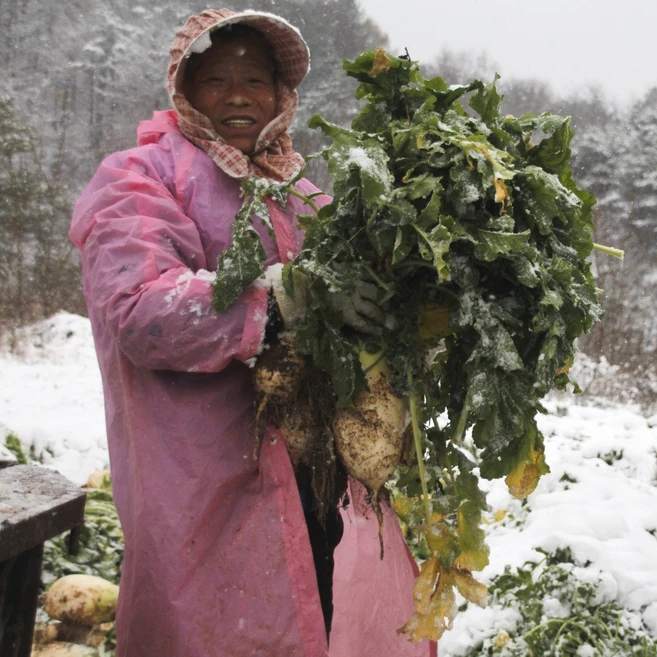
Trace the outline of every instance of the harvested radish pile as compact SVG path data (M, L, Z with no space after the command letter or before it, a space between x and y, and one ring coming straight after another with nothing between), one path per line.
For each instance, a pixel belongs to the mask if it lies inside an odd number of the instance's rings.
M593 244L591 210L596 199L576 185L569 169L570 119L549 114L502 117L496 83L449 86L440 77L425 81L414 62L376 50L344 64L347 74L361 81L356 96L366 102L349 131L316 116L310 121L333 141L322 153L334 178L334 202L299 220L307 232L301 254L286 267L284 279L292 296L301 279L308 306L306 318L296 330L294 345L313 367L330 376L336 409L332 427L336 448L347 471L368 487L376 513L383 485L396 473L396 487L403 493L393 502L408 532L425 540L429 553L415 586L416 613L401 630L413 641L439 638L451 625L456 612L455 589L469 600L484 605L488 591L471 574L489 563L480 516L487 505L478 480L504 477L513 495L521 499L533 491L541 475L547 471L542 437L535 418L549 389L567 387L577 339L603 315L587 258L594 247L620 257L622 252ZM292 186L249 181L243 186L247 200L236 222L234 243L220 259L216 284L217 309L225 308L263 272L264 252L250 221L253 215L264 217L262 197L269 192L283 204L287 194L300 195ZM335 303L336 294L351 295L363 280L378 287L377 303L387 318L380 332L366 335L346 327ZM473 451L462 447L467 430L472 430ZM468 112L460 101L469 96ZM444 412L449 421L437 423Z
M34 634L34 647L31 657L91 657L106 653L103 647L107 637L113 630L118 598L119 586L99 577L81 574L63 576L52 584L44 598L44 608L51 622L37 624Z
M78 553L70 556L66 534L57 537L45 543L42 582L48 590L42 601L43 610L39 612L40 621L35 628L33 657L81 657L99 655L108 657L114 654L116 640L113 620L118 599L118 585L124 548L122 532L111 493L111 476L109 470L98 470L90 475L86 485L85 522L81 529Z

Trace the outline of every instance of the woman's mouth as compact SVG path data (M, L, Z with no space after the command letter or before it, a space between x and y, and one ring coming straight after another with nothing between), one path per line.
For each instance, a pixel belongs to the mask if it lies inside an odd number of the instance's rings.
M221 124L226 126L233 127L249 127L255 124L257 122L253 119L249 118L229 118L221 121Z

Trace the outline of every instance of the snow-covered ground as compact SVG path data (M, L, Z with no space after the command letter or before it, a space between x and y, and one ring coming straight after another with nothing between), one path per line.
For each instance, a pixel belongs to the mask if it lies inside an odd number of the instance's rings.
M21 341L20 354L12 356L5 350L0 351L0 426L12 431L18 436L23 444L34 447L34 452L42 457L45 465L51 466L76 483L83 484L91 472L108 466L105 432L102 387L89 321L85 318L67 313L61 313L26 330L26 339Z
M547 402L549 414L540 418L540 426L546 438L547 459L552 471L541 482L524 506L509 495L503 482L485 482L490 508L489 541L492 562L479 578L487 582L507 565L518 566L528 560L541 558L534 548L552 550L568 546L579 563L587 564L592 576L601 575L607 595L626 607L635 609L657 637L657 420L644 418L634 407L609 405L577 405L574 399ZM24 444L32 446L44 463L82 485L92 471L107 467L101 382L88 320L64 312L30 329L19 356L0 349L0 427L15 432ZM493 605L487 609L474 608L458 615L453 629L440 641L440 657L455 657L464 653L478 639L494 635L509 622L507 613Z
M625 406L585 406L563 401L546 403L550 414L539 417L539 425L545 436L546 457L552 471L543 477L524 505L509 494L503 481L484 482L491 511L489 528L490 564L479 578L487 583L507 565L520 566L528 560L540 561L542 557L534 548L541 548L549 552L568 547L578 563L586 564L590 580L601 578L607 601L615 599L624 607L637 610L652 633L657 637L657 426L633 409ZM440 657L457 657L478 641L514 624L507 611L491 606L486 609L472 607L456 618L453 630L445 635L440 644Z

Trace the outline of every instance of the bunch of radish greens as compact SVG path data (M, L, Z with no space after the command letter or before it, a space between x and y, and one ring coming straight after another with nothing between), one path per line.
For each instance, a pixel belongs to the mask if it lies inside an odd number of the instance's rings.
M541 400L551 388L565 389L576 349L574 341L603 316L587 257L595 247L621 258L622 252L593 244L591 212L595 199L574 183L569 167L570 119L549 114L502 117L496 83L449 86L441 78L423 79L415 62L376 50L344 63L345 71L361 83L355 95L366 102L348 130L315 116L310 123L332 139L322 154L334 179L334 201L299 220L306 232L302 252L285 270L289 293L294 294L295 281L302 277L309 311L295 335L297 349L331 377L338 414L360 412L358 404L368 389L368 367L385 364L384 374L396 398L404 400L409 411L402 430L412 449L395 438L397 495L393 505L410 533L423 536L429 551L415 586L416 613L402 629L411 640L438 639L451 625L456 611L455 588L468 600L485 605L486 588L471 576L489 563L480 517L487 505L478 480L504 477L513 496L526 497L548 469L535 415L543 411ZM235 225L235 242L220 259L216 284L217 308L225 307L263 271L264 252L250 221L253 214L263 216L262 196L270 192L284 204L287 193L300 196L313 208L313 200L298 193L294 186L246 182L247 201ZM363 279L378 287L377 302L388 318L380 334L363 335L344 326L332 300L338 292L349 296ZM359 478L349 461L352 446L337 450L350 473ZM377 508L378 485L361 477ZM474 449L462 445L468 429ZM468 93L469 111L459 101Z

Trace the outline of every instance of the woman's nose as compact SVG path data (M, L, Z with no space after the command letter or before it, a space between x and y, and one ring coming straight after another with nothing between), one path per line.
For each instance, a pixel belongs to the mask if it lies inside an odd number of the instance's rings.
M225 101L228 104L238 106L251 105L251 99L244 86L240 81L232 81L230 84L226 92Z

